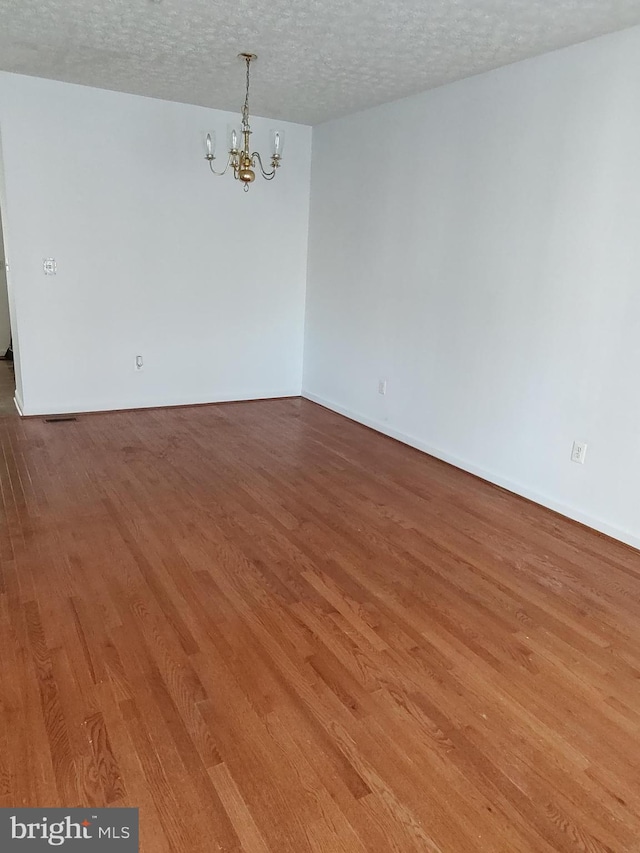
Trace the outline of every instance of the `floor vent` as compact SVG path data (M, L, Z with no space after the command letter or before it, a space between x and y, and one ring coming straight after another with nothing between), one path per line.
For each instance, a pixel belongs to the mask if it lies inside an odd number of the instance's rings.
M61 416L59 417L44 418L44 422L48 423L52 423L69 422L77 421L77 418L73 416Z

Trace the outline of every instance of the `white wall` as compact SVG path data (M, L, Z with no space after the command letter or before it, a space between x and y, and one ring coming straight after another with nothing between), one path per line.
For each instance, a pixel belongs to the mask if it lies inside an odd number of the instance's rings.
M13 364L15 383L15 389L14 398L21 410L22 404L22 382L20 364L20 335L15 322L15 305L14 292L11 286L11 276L5 265L4 282L9 312L12 335L12 349L14 360ZM9 253L7 249L7 235L5 227L7 208L6 189L4 175L4 165L2 151L1 125L0 127L0 229L3 246L3 258L2 262L6 264Z
M299 394L301 386L311 132L309 127L287 124L284 165L272 184L258 179L247 195L232 177L213 178L204 159L204 134L213 127L224 140L227 123L237 115L10 74L0 74L0 117L6 189L5 226L21 358L23 411L27 414L95 410ZM260 151L266 149L272 121L255 119L253 140ZM47 278L42 272L42 260L55 256L59 274ZM134 372L134 358L143 354L144 371Z
M640 27L511 66L314 128L304 385L306 396L632 543L640 546L640 168ZM589 442L584 467L569 460L573 439ZM377 395L378 378L388 379L387 396Z
M3 356L9 346L11 338L11 332L9 314L9 305L5 266L5 257L2 233L2 226L0 220L0 356Z

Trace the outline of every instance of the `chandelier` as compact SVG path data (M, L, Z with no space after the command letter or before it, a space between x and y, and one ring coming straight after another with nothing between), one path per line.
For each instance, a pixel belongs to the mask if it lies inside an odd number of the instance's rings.
M217 176L223 176L231 166L235 180L240 180L243 184L244 191L247 192L250 184L255 180L257 166L265 180L273 180L280 165L284 140L284 135L282 131L271 131L271 169L265 169L259 152L250 152L250 143L249 139L252 132L249 123L249 101L250 69L251 63L257 59L256 54L246 53L241 53L237 56L246 63L246 87L245 98L241 116L241 126L239 134L235 127L230 127L228 137L228 153L226 165L222 171L216 171L213 166L215 159L215 132L208 133L206 137L206 151L205 158L208 162L211 172Z

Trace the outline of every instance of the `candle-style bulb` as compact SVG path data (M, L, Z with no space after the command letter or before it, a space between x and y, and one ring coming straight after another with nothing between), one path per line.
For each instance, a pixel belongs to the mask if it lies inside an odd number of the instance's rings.
M239 135L237 129L232 125L228 125L228 146L230 151L237 151L239 146Z
M273 157L281 158L282 156L284 144L284 131L280 130L271 130L271 151Z

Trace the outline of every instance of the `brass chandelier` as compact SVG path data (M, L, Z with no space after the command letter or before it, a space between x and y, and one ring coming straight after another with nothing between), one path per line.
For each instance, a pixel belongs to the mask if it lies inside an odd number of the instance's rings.
M249 186L255 179L257 166L265 180L272 180L280 166L284 141L284 135L282 131L271 131L271 169L265 169L259 152L255 151L250 154L250 140L251 130L249 120L249 101L250 69L251 63L257 59L256 54L246 53L241 53L237 56L246 63L246 88L244 104L242 109L240 134L235 127L229 127L228 142L229 147L226 165L222 171L216 171L213 166L215 158L215 132L208 133L206 137L206 151L205 158L208 162L211 172L217 176L223 176L231 166L235 180L241 180L245 192L249 190Z

